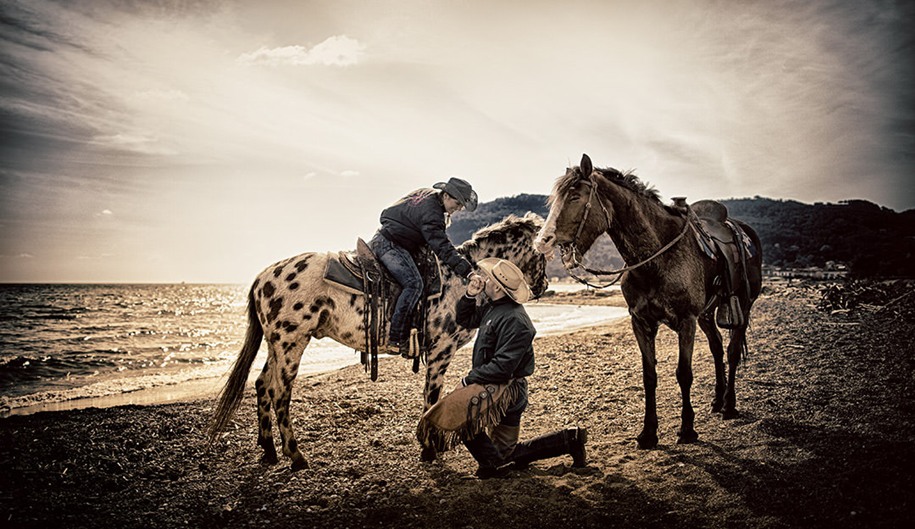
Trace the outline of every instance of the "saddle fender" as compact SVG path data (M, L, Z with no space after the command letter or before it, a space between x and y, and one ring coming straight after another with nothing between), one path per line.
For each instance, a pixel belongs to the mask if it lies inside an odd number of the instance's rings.
M752 240L737 223L728 216L727 207L719 202L711 200L703 200L690 205L689 220L703 254L718 263L718 291L710 302L710 307L717 306L718 310L717 323L721 328L730 329L742 326L745 321L745 310L740 301L742 297L749 300L749 282L746 271L746 261L758 251L753 245Z

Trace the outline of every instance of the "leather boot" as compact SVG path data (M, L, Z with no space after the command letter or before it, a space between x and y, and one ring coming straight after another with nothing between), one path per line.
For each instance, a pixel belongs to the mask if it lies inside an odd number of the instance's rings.
M585 467L587 464L586 450L585 445L587 441L587 430L583 428L572 428L564 431L569 450L569 454L573 457L573 467Z
M508 470L504 465L506 463L488 435L485 433L481 433L471 439L462 441L479 465L479 467L476 472L476 476L482 479L506 476Z
M529 441L522 442L517 444L511 458L517 468L526 468L531 462L563 455L573 455L573 467L582 467L586 465L585 445L587 438L587 431L582 428L572 428L541 436Z
M508 426L500 424L491 430L491 439L495 447L504 458L509 458L513 452L518 442L520 431L520 426Z

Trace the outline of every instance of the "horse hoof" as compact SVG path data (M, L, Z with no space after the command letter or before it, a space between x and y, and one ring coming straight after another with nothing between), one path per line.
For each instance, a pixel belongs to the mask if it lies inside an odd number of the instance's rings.
M264 454L261 459L260 463L267 465L274 465L278 463L278 458L276 454Z
M648 449L655 448L658 443L658 438L656 434L643 432L637 437L637 442L640 449Z
M718 413L722 411L723 407L723 402L717 400L712 402L711 409L713 413Z
M291 466L292 471L296 471L309 468L308 462L304 459L294 459Z
M739 417L739 411L735 409L728 409L723 412L723 418L726 420L733 419Z
M425 463L430 463L435 460L437 455L436 450L432 447L424 447L421 452L421 461Z
M681 430L678 434L678 444L689 444L694 442L698 440L698 433L694 430L689 430L685 432Z

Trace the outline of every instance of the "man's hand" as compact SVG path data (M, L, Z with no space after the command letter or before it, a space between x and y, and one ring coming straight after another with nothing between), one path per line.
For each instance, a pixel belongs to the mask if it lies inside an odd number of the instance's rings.
M480 274L474 273L469 276L470 280L466 290L466 295L473 297L478 295L479 293L483 291L485 284L485 279Z

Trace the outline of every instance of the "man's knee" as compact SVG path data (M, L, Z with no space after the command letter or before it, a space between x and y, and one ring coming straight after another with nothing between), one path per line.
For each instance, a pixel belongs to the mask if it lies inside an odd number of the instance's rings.
M513 426L502 424L498 424L492 431L492 442L495 447L503 458L509 458L518 442L520 431L520 426Z

